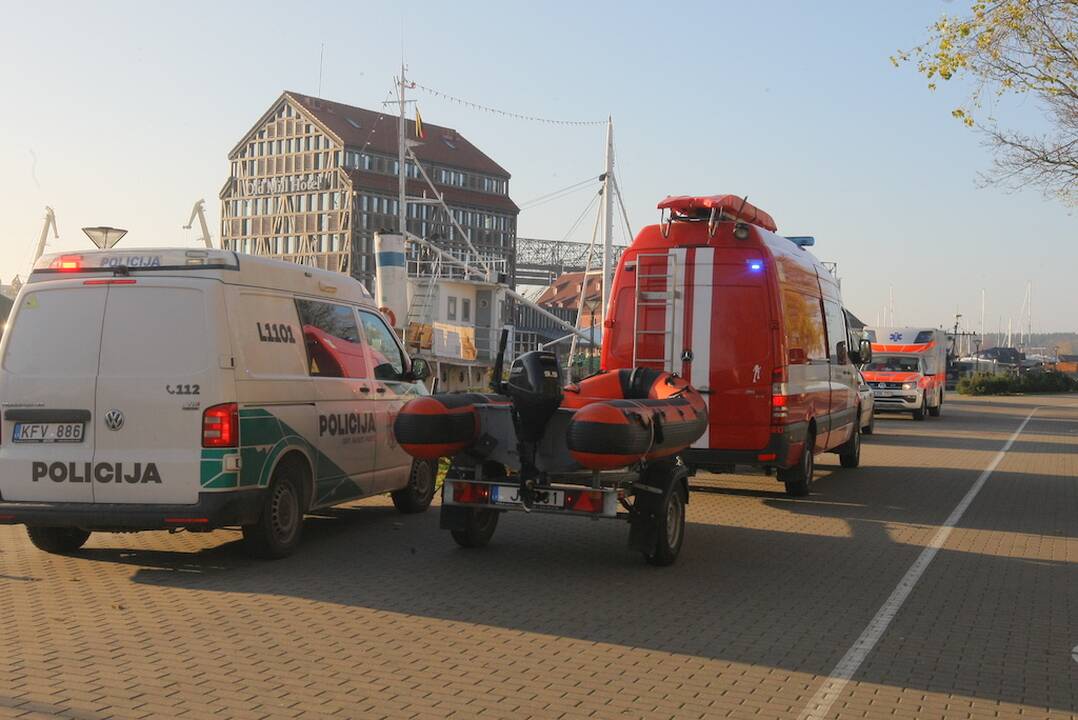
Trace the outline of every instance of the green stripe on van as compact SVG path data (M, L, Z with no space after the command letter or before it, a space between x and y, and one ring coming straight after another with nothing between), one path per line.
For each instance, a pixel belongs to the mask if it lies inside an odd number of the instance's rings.
M222 458L237 451L230 449L202 449L201 484L203 489L219 490L268 486L271 471L280 455L292 449L302 449L315 465L315 506L346 500L362 494L355 482L346 476L344 471L286 423L264 408L244 408L239 412L241 445L239 449L241 468L240 473L224 471Z

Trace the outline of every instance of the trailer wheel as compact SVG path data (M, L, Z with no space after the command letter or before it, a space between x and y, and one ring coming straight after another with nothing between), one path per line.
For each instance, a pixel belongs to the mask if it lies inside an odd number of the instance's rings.
M672 483L665 493L655 518L656 542L652 551L643 553L648 563L655 566L669 566L676 561L683 543L686 519L686 504L685 489L678 483Z
M472 508L468 513L464 529L458 530L451 530L452 537L461 547L470 548L477 548L486 546L493 535L497 526L500 513L494 510L479 510Z
M435 493L436 485L435 469L432 461L415 459L412 464L408 484L403 488L390 494L395 507L401 514L408 514L424 512L431 503Z
M806 435L802 456L794 467L786 469L778 469L778 479L784 483L787 495L795 497L807 496L810 492L814 469L814 457L813 453L815 436L811 429Z
M27 526L26 530L32 544L40 550L55 554L70 554L81 548L89 538L91 532L80 528L70 527L41 527Z

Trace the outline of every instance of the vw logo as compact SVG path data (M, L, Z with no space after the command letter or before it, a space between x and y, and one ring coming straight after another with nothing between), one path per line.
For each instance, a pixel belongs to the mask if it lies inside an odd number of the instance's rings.
M124 426L124 416L122 412L117 409L110 409L105 415L105 423L107 428L116 432Z

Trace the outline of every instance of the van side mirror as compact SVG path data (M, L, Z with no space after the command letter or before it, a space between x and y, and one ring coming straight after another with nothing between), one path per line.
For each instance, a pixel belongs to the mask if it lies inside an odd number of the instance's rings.
M872 362L872 344L870 340L864 338L859 341L858 350L850 353L850 360L855 364L861 365Z
M426 379L430 376L430 367L427 361L423 358L411 358L411 370L409 374L411 381L422 381Z

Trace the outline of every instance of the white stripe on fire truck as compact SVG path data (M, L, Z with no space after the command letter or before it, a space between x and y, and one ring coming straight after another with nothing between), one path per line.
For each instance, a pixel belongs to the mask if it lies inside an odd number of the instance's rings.
M710 391L710 359L713 336L712 322L715 313L712 307L712 289L714 281L714 248L697 248L693 270L694 293L693 298L693 318L690 347L693 353L690 382L698 390ZM710 423L709 428L691 447L697 448L710 448ZM709 396L704 394L705 403L709 404Z

